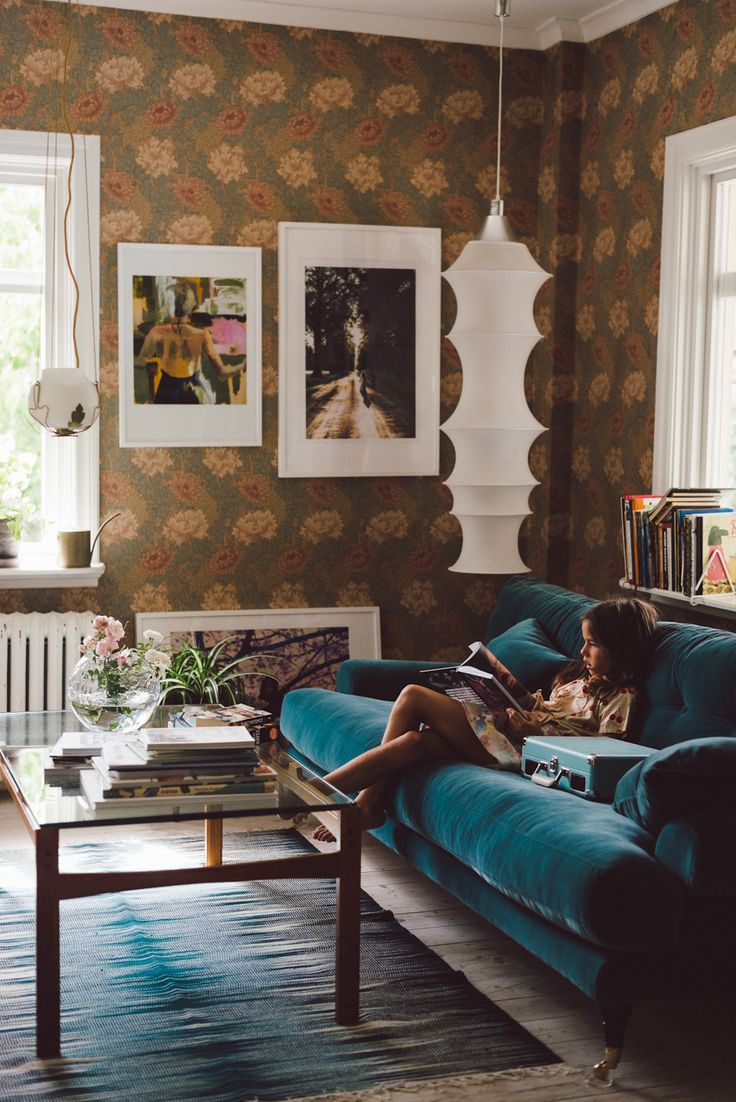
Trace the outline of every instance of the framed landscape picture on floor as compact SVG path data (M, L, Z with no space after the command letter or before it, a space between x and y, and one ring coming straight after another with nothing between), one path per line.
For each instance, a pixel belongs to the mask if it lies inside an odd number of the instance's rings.
M433 475L439 473L440 229L310 223L279 223L279 475L283 477Z
M119 408L121 447L249 446L261 444L261 248L119 243L118 249L119 356L120 362Z
M173 652L187 641L205 650L225 638L230 640L224 651L224 658L229 661L238 658L249 659L242 666L248 702L279 715L283 695L292 688L313 687L335 689L338 665L347 658L381 658L379 607L373 606L360 607L140 613L136 615L136 638L141 641L144 631L151 629L161 632Z

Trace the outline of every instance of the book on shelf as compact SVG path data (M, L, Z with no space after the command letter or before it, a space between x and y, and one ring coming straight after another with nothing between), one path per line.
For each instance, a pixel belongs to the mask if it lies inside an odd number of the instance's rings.
M732 510L723 510L716 513L693 514L690 521L691 555L691 570L688 579L690 595L718 595L736 593L736 518Z
M628 581L634 584L647 584L640 580L644 578L648 572L648 533L645 523L649 511L661 500L660 495L638 494L628 494L621 498L622 539L624 555L625 575Z
M508 708L513 708L526 719L528 714L520 702L531 696L528 691L481 641L471 643L469 656L457 666L438 667L421 671L427 678L428 685L458 700L476 703L505 716Z
M716 507L720 505L721 488L679 488L671 487L649 511L649 519L651 523L658 524L668 519L674 508L701 508Z
M663 495L624 495L621 499L621 512L624 570L627 581L633 585L693 595L702 591L697 584L703 568L701 540L697 517L703 525L705 516L715 513L733 513L732 508L720 506L720 489L674 488Z
M95 812L95 817L127 815L131 813L140 815L166 813L174 814L206 810L272 810L278 806L278 793L274 784L270 790L261 791L170 794L159 791L151 794L129 796L122 798L109 796L103 785L103 780L97 769L82 770L80 774L81 799L87 810Z

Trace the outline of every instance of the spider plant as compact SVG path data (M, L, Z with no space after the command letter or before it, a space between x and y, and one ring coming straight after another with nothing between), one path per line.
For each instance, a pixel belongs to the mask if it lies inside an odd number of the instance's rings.
M223 652L234 637L230 636L221 640L209 648L204 649L186 641L181 648L171 655L171 662L161 681L162 694L160 700L161 704L234 704L244 702L245 698L242 664L266 655L251 655L228 661ZM271 677L274 675L251 669L248 673Z

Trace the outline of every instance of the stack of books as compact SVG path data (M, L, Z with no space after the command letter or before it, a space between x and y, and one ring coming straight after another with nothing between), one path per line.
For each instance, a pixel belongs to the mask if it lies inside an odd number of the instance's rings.
M683 593L688 596L736 592L736 518L731 507L721 505L721 491L717 489L685 489L673 488L663 495L627 495L621 498L622 533L626 579L634 585Z
M137 739L105 743L99 756L92 759L93 768L80 772L82 797L88 809L95 811L95 818L133 814L145 815L164 810L172 813L210 809L274 810L278 804L276 774L269 766L260 763L252 736L245 729L220 728L203 729L161 728L143 730Z

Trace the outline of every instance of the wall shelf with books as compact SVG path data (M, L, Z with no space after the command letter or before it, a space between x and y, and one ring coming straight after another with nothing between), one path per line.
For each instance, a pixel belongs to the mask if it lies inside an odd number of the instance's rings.
M690 608L721 618L736 619L736 594L722 594L689 596L680 592L633 584L625 578L619 580L619 588L636 593L643 594L651 599L655 604L659 603L682 609Z
M733 616L736 611L736 511L731 490L698 488L672 488L662 495L630 494L621 497L621 515L624 576L621 585L649 594L654 600L693 607L699 605L717 615Z

